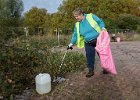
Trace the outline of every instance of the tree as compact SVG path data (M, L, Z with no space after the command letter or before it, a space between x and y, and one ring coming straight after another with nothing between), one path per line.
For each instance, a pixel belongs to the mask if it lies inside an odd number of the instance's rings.
M129 14L122 14L118 17L117 21L118 23L117 22L118 26L122 29L131 29L136 30L137 28L138 23L139 25L139 18L133 15Z
M82 3L81 0L64 0L63 2L63 6L62 4L58 9L58 15L61 17L56 18L59 19L59 23L61 26L59 27L64 27L68 28L73 29L73 28L75 21L74 16L73 18L72 12L75 8L79 7L83 7L81 8L85 11L87 8L85 4L87 3L87 0L82 0ZM54 19L55 21L55 18L53 18Z
M125 13L135 15L137 16L138 14L138 10L139 12L138 7L138 2L137 2L134 0L104 0L103 2L102 0L102 4L101 2L98 8L97 14L103 18L108 18L115 19L121 14Z
M56 20L56 23L54 24L59 25L57 24L61 25L61 27L73 28L75 21L74 16L73 18L72 12L75 8L80 7L82 8L85 13L94 13L98 15L98 16L104 20L105 20L105 24L107 25L107 29L108 28L113 25L114 28L117 27L116 21L120 14L125 14L123 13L130 14L136 16L140 16L139 14L140 10L138 8L138 2L135 0L95 0L97 1L93 0L63 0L63 1L62 5L58 8L58 14L60 14L62 15L56 18L54 15L53 20L59 19L58 24Z
M23 10L23 4L22 0L0 0L0 39L1 41L5 40L7 41L9 39L13 37L13 32L10 28L10 31L8 27L16 27L20 26L21 23L20 22L21 14ZM19 33L18 31L17 33Z
M0 0L0 26L3 27L15 27L19 26L19 22L21 15L21 14L23 10L23 4L22 0Z
M25 14L25 24L26 26L35 28L38 27L43 27L44 26L47 19L47 10L45 9L40 9L36 7L34 7L26 13Z

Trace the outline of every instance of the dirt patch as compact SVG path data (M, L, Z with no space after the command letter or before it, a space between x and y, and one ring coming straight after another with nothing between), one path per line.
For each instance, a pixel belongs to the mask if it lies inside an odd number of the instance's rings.
M135 41L137 42L129 42L111 43L111 48L113 56L117 70L118 74L115 76L108 74L106 75L102 74L102 70L100 67L99 60L97 56L96 57L96 65L95 74L94 76L90 78L86 78L85 75L87 71L86 66L84 71L75 73L69 73L65 76L66 80L66 81L60 84L53 84L52 90L50 93L43 95L34 94L35 90L28 91L28 95L26 95L26 91L24 96L18 96L14 99L19 100L46 100L138 100L140 97L140 48L140 41ZM78 49L75 47L73 51L83 52L81 53L85 54L84 49ZM60 49L63 50L65 49Z

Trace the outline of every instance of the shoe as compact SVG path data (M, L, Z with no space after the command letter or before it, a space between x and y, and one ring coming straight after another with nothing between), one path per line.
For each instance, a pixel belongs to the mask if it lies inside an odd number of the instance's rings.
M86 75L86 77L90 77L94 75L94 71L93 70L89 70L89 71Z
M109 74L109 72L105 70L103 70L103 74Z

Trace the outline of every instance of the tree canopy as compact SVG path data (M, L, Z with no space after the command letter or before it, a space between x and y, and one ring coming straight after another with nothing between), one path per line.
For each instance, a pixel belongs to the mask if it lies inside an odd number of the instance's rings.
M134 17L136 22L139 22L140 12L140 1L138 0L81 0L64 0L58 9L58 12L52 14L48 14L46 9L40 9L36 7L34 7L27 12L26 12L21 21L21 14L23 10L23 4L22 0L0 0L0 26L15 27L19 26L21 24L18 22L25 22L25 26L32 27L38 27L57 28L68 28L73 29L75 21L75 19L72 14L72 12L75 8L80 7L86 13L93 13L95 14L102 19L103 19L106 25L106 28L110 29L117 28L125 28L124 23L128 17L132 16ZM127 20L129 24L130 25L134 20L129 21ZM136 24L133 28L134 30L138 23L134 23ZM125 17L121 16L125 13Z
M35 27L33 28L38 27L43 27L46 22L47 16L47 10L45 9L40 9L36 7L34 7L31 9L26 13L25 14L25 25L31 27Z
M104 20L107 28L117 28L117 24L118 18L119 16L125 13L125 14L129 14L133 16L140 17L140 11L138 1L134 0L96 0L98 1L92 0L63 0L63 1L62 5L58 8L58 13L57 11L56 16L52 16L54 17L52 18L55 26L59 24L59 27L65 27L72 28L74 26L75 20L72 14L72 12L75 8L80 7L82 8L85 13L93 13L97 15Z
M22 0L0 0L0 26L2 27L6 26L4 27L15 27L19 26L19 22L21 15L21 14L23 10L23 4Z

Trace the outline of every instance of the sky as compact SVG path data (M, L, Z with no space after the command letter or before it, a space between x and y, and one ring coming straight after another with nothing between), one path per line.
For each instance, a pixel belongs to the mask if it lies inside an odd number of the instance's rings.
M57 9L62 2L64 0L21 0L23 1L24 9L23 13L25 13L25 12L30 10L32 7L45 8L48 12L49 13L53 13L57 12Z

